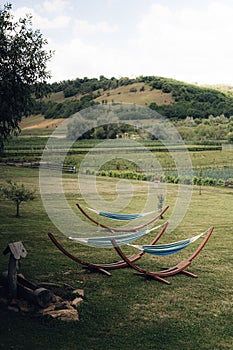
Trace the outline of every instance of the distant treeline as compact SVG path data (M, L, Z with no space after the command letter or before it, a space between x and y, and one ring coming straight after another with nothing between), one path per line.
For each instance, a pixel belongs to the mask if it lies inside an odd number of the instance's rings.
M228 118L233 115L233 95L227 92L223 92L213 88L208 88L186 83L171 79L153 76L142 76L132 79L125 77L118 79L113 77L109 79L101 75L99 79L86 77L82 79L78 78L74 80L68 80L45 85L44 88L49 96L58 92L63 92L65 98L63 102L55 102L50 99L46 101L35 100L34 114L42 114L47 118L66 118L79 111L92 105L98 104L101 102L96 102L95 98L100 96L103 91L114 89L118 87L129 85L136 83L143 83L147 86L149 86L151 90L155 89L160 90L164 93L168 93L172 95L174 103L163 105L158 105L154 102L147 106L170 119L179 120L188 117L205 119L211 116L218 116L223 115ZM70 98L75 96L75 100ZM107 103L103 99L102 103Z

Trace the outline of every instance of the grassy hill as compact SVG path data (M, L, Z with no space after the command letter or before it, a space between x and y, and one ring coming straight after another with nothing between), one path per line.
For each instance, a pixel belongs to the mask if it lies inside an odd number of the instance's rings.
M143 83L133 83L126 86L121 86L114 89L111 89L107 91L102 91L100 96L94 99L95 103L96 102L102 103L102 101L109 103L115 102L116 103L134 103L138 105L149 105L154 102L158 105L165 105L175 103L171 93L165 93L161 90L155 89L151 90L150 86Z
M203 87L171 79L153 76L139 77L134 79L124 78L117 79L113 78L109 79L102 76L99 79L95 78L90 79L88 78L64 81L59 83L54 83L46 86L47 92L47 97L42 100L36 102L35 107L34 114L40 114L44 115L46 119L62 118L66 118L76 112L95 104L120 103L131 103L146 106L169 118L177 120L184 119L187 117L198 118L207 118L211 115L216 117L224 114L227 118L233 115L233 97L232 90L216 86L215 88L209 87Z
M208 86L200 86L166 78L151 76L144 77L142 76L134 79L124 78L117 79L113 78L109 79L102 76L98 79L94 78L91 79L87 78L65 81L46 85L47 96L40 100L35 100L34 117L21 123L21 128L26 134L41 135L47 135L51 129L55 129L60 121L76 113L94 105L109 105L116 106L120 111L122 103L144 106L153 110L164 116L174 122L182 136L185 140L197 142L198 141L214 140L220 142L224 140L232 142L233 138L233 128L232 124L233 116L233 88L219 85L214 87ZM133 112L123 116L119 116L119 120L125 123L130 120L135 120L140 127L140 120L145 125L149 127L154 124L154 119L148 119L148 110L145 109L144 116L141 108L139 113ZM104 138L111 138L116 136L116 134L133 131L124 127L113 130L100 130L94 135L87 137ZM96 117L88 122L93 123L93 129Z

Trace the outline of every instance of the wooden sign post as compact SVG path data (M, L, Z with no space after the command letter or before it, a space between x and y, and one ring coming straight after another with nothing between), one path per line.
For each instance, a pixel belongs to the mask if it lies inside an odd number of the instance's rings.
M10 256L8 266L8 279L9 297L12 299L16 297L17 293L17 273L19 266L19 261L21 257L24 258L26 257L27 253L26 249L24 248L23 244L20 240L19 242L9 243L8 245L3 252L4 255L10 253Z

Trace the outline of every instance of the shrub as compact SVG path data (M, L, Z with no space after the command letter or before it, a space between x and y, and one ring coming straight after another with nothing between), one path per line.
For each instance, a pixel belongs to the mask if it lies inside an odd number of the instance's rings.
M218 179L217 184L219 186L224 186L225 182L224 180L220 179Z
M137 92L137 89L133 87L132 88L131 87L129 91L132 92Z
M216 179L208 177L207 177L203 179L203 185L212 186L216 185Z

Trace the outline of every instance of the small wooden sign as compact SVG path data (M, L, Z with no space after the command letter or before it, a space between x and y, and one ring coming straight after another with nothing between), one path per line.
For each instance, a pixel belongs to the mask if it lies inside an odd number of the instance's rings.
M23 258L25 258L27 254L27 252L22 242L21 241L17 242L9 243L8 245L3 252L4 255L11 253L16 260L18 260L22 257Z

